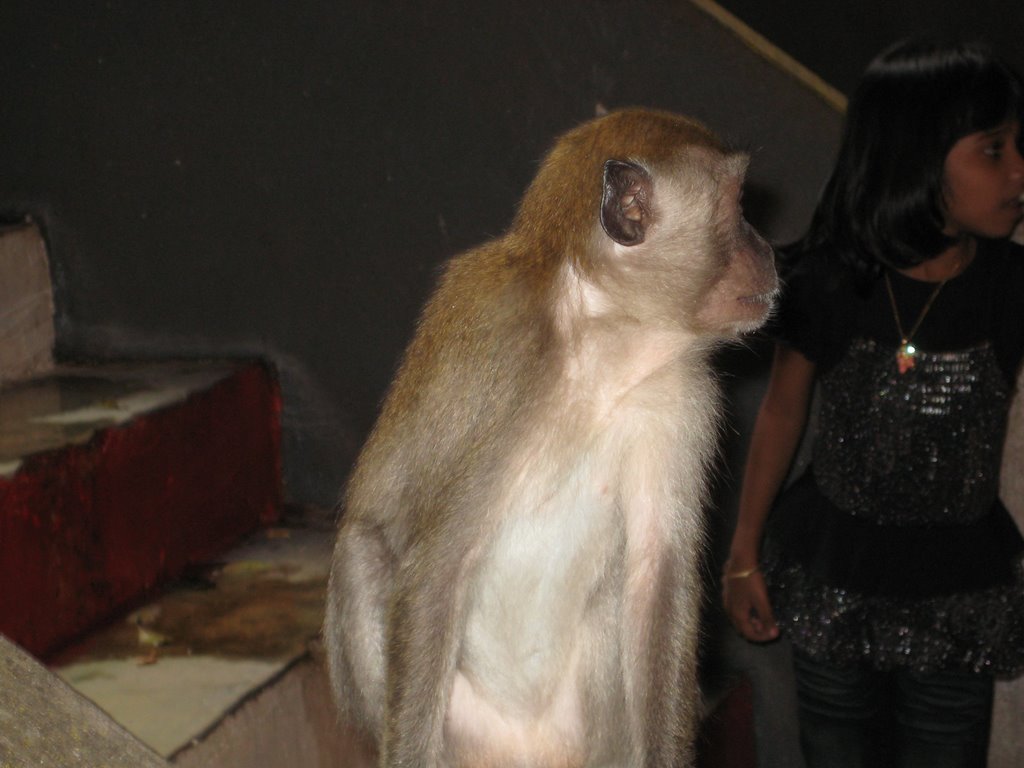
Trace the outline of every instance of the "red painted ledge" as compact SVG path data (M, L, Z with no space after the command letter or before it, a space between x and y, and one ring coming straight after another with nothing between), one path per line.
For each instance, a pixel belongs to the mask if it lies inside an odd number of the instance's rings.
M105 366L68 369L0 391L0 631L38 657L46 655L141 598L159 584L180 575L189 566L216 558L244 535L277 519L282 501L280 450L281 395L275 375L262 364L249 361Z

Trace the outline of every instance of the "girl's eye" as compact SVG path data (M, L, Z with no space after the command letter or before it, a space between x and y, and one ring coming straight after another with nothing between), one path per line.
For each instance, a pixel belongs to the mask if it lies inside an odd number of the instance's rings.
M1001 158L1004 150L1004 140L995 140L984 149L985 155L994 160L997 160Z

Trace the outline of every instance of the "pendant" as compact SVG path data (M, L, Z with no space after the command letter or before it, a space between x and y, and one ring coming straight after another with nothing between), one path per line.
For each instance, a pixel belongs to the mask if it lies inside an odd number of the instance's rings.
M898 370L900 374L904 374L909 370L914 368L915 362L916 348L905 339L898 349L896 357Z

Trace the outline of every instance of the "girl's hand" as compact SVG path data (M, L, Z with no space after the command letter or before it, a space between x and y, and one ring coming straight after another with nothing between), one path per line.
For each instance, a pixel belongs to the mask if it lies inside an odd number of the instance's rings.
M732 572L727 569L722 579L722 592L724 605L728 616L735 629L746 639L752 642L762 643L776 639L780 634L769 601L764 578L759 570Z

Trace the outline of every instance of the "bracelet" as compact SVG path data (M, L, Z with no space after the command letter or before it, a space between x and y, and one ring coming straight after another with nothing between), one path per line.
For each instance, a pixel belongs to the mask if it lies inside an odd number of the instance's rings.
M723 579L728 580L739 580L748 578L755 573L759 572L760 568L757 566L740 571L723 573Z

